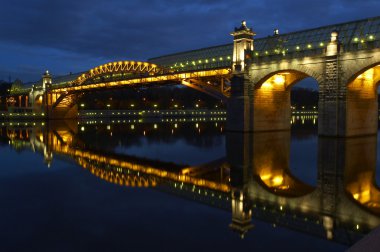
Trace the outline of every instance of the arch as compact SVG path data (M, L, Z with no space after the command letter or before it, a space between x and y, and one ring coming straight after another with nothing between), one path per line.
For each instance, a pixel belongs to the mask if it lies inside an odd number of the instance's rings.
M346 181L345 188L345 192L349 199L353 201L358 205L363 208L368 210L378 215L380 214L380 189L377 185L375 181L375 176L374 171L363 170L365 171L358 171L356 175L356 180Z
M291 108L291 87L300 81L308 77L314 78L319 83L317 84L323 83L321 64L315 64L315 70L302 65L285 62L277 64L259 66L256 68L251 67L250 71L252 85L251 90L253 97L253 123L254 131L290 130ZM316 73L321 70L320 74Z
M380 190L376 185L372 184L371 183L368 187L366 191L357 189L355 188L346 188L345 193L348 198L361 208L362 208L371 212L377 215L380 215L380 203L379 205L380 197ZM356 185L350 185L349 186L353 187Z
M265 83L274 83L278 84L278 82L282 83L282 82L286 85L284 89L288 89L295 84L300 81L310 76L302 72L291 70L285 71L287 70L280 70L271 73L262 78L262 79L255 84L255 88L259 88Z
M287 171L284 171L280 174L278 174L268 178L266 177L255 176L255 178L262 188L267 191L275 195L280 196L291 198L303 197L303 196L311 194L316 188L300 180Z
M370 53L364 55L350 54L347 55L347 58L352 59L350 58L354 58L357 60L348 60L344 63L344 67L346 74L342 73L344 74L342 81L347 84L347 85L353 81L361 74L370 69L379 65L380 65L380 51L376 51L378 52L368 52Z
M116 62L112 62L101 65L89 70L81 75L75 80L70 84L75 85L80 85L87 81L87 80L92 79L98 76L101 76L108 73L134 73L152 75L165 72L164 68L158 66L158 65L146 62L132 61L118 61Z
M371 62L363 67L352 72L351 76L347 79L346 86L346 131L348 135L362 135L375 134L377 133L378 117L378 96L377 89L380 79L380 62L375 63Z
M346 163L344 169L344 187L346 195L358 205L371 211L379 215L380 213L380 190L375 181L376 174L377 154L377 136L373 135L374 136L358 137L345 140L346 158L345 156Z
M346 85L348 85L353 82L357 79L363 77L363 73L364 74L370 70L373 69L376 71L375 76L373 79L376 85L379 84L380 78L380 60L375 63L373 63L366 65L359 66L358 69L353 70L351 74L347 79L346 81Z
M313 65L313 69L300 64L298 63L286 62L284 63L275 64L270 65L252 66L250 69L250 73L251 77L250 78L251 82L255 84L255 87L260 86L268 79L276 74L283 73L293 73L300 76L306 76L302 78L310 77L314 78L318 83L323 83L323 70L321 64L317 64Z
M255 179L265 190L277 195L289 197L300 197L309 194L316 189L315 187L304 182L292 174L290 167L290 132L284 131L280 131L276 132L263 132L254 134L253 139L253 172Z

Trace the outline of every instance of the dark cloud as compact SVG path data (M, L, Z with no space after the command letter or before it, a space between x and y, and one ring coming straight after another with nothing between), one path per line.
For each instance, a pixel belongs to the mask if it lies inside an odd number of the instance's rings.
M2 57L0 57L0 79L8 77L7 72L29 79L36 79L45 68L60 74L72 71L82 71L107 61L126 59L144 60L151 57L174 52L227 43L232 41L229 33L242 19L246 19L260 37L267 36L276 27L282 32L287 32L335 23L375 16L380 6L380 2L368 0L306 1L295 0L285 1L275 0L237 1L209 0L123 0L115 1L83 0L67 0L63 1L53 0L16 0L3 2L0 11L0 46ZM37 72L22 70L28 65Z

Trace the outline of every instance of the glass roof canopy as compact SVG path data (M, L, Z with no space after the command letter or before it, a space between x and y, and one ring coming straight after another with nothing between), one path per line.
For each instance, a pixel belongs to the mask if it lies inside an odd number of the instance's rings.
M292 53L312 51L322 53L330 39L332 30L339 32L339 40L343 45L344 51L362 50L368 48L380 47L380 16L372 18L327 26L305 30L278 35L269 36L264 38L255 39L253 57L260 57L274 55L281 55L285 56ZM229 44L178 53L152 58L147 61L179 71L213 68L230 67L232 63L233 43Z
M148 62L154 63L160 66L166 67L175 70L189 70L211 68L217 68L230 67L232 63L233 44L225 44L227 45L222 45L189 51L177 53L155 58L148 59Z

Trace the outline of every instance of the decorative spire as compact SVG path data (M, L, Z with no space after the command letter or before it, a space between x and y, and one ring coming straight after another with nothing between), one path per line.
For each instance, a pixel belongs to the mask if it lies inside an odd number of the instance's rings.
M253 31L252 30L252 29L247 27L247 24L245 20L244 19L241 23L241 26L239 28L235 27L235 32L242 32L242 31L246 32L253 33L252 35L254 35Z

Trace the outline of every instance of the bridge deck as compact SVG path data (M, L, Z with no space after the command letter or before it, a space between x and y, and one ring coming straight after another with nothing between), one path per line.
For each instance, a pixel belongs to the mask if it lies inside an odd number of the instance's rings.
M223 68L221 69L207 70L197 71L181 72L164 74L141 77L122 80L105 82L86 84L76 86L58 87L53 87L53 92L64 92L83 91L96 89L101 88L114 88L118 86L134 85L141 84L150 84L164 82L175 82L179 83L183 80L195 78L199 78L208 77L228 75L230 74L230 68Z

